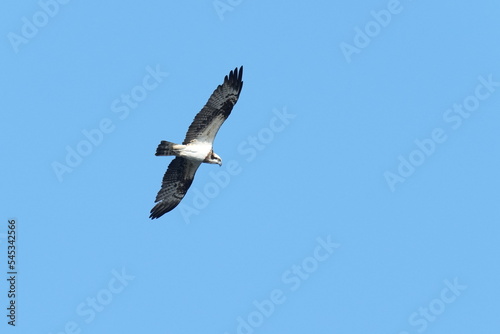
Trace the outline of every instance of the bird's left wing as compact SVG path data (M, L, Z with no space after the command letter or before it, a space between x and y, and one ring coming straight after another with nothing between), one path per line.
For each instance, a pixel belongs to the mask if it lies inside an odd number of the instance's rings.
M187 144L195 140L212 143L220 127L230 114L239 97L243 84L242 78L243 70L243 66L230 71L229 76L225 76L223 84L218 86L212 94L206 104L202 109L195 117L188 130L183 144Z

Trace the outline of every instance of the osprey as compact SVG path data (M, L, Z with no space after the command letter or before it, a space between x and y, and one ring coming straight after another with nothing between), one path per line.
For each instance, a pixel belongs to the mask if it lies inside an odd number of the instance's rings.
M201 163L206 163L222 165L222 160L213 150L213 143L218 130L230 114L239 97L243 84L242 78L243 66L235 69L225 76L223 84L217 87L202 110L197 114L189 127L183 143L177 144L162 140L156 151L156 156L176 156L169 165L163 179L161 188L156 197L155 205L151 211L150 218L154 219L159 217L175 208L184 197L192 183L196 172Z

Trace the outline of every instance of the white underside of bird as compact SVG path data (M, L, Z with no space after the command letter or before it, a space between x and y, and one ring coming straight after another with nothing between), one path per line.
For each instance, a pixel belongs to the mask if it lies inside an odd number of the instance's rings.
M173 146L174 151L178 154L175 155L191 160L198 161L204 161L212 150L212 144L205 142L195 141L186 145L177 144Z

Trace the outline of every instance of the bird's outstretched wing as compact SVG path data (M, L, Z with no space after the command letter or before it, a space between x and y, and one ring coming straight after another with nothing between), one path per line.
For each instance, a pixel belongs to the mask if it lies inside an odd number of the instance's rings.
M175 208L181 201L187 192L193 181L196 172L202 161L194 161L179 157L176 157L169 165L162 182L162 186L157 195L155 202L156 204L151 211L150 218L153 219L158 218Z
M239 70L236 68L232 71L230 71L229 76L225 76L223 84L218 86L212 94L206 104L202 109L195 117L188 130L183 144L187 144L195 140L203 142L213 143L215 137L220 127L230 114L239 97L243 84L242 78L243 70L243 65Z

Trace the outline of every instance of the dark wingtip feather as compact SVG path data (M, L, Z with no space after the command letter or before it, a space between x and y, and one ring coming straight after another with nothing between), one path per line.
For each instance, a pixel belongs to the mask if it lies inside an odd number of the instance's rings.
M155 212L154 212L150 214L149 218L153 220L156 219L157 219L162 216L162 214L158 214Z
M151 209L149 218L152 219L156 219L160 217L161 215L158 214L158 205L154 205L156 206L152 209Z
M164 215L166 213L172 210L174 208L168 208L164 207L162 203L157 203L150 212L150 214L149 218L152 219L157 219Z
M225 84L226 82L232 86L238 93L238 97L242 89L243 83L242 79L243 71L243 66L240 66L239 71L237 67L233 70L230 71L229 76L226 75L224 80Z

